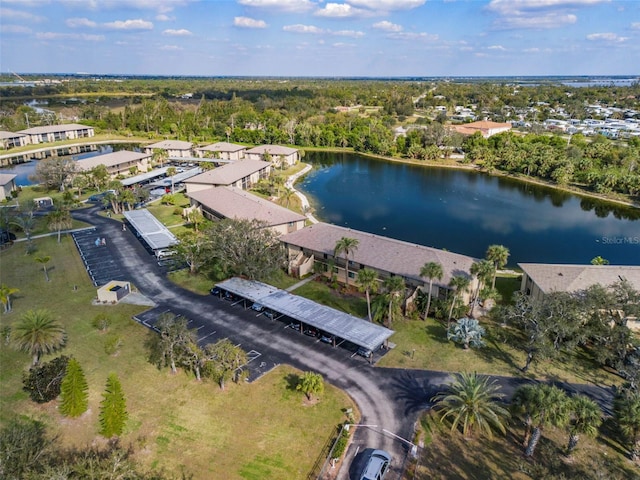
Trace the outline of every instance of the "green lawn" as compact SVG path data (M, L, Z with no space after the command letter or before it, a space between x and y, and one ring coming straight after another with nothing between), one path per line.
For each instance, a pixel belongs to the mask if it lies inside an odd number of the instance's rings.
M351 294L344 294L332 289L325 283L324 279L309 282L294 291L295 294L315 301L319 303L345 312L364 319L367 315L367 306L365 296L356 295L355 292Z
M66 237L58 245L53 237L35 241L39 251L50 255L50 282L46 282L40 266L17 245L0 252L0 282L21 290L14 298L12 314L0 315L0 327L11 326L27 309L46 308L65 326L68 336L67 346L61 352L79 359L89 383L89 411L77 419L64 419L58 414L55 401L44 405L33 404L21 387L22 372L29 366L30 356L13 350L6 342L0 342L0 424L15 414L29 415L43 420L54 434L59 434L59 444L83 446L102 441L96 434L100 399L108 374L114 371L121 379L130 417L122 440L125 445L132 445L140 462L150 468L163 468L176 474L183 464L196 478L261 479L305 478L337 424L345 419L343 408L356 408L349 397L328 385L319 402L307 405L302 394L293 388L298 372L288 367L280 367L252 384L230 384L224 392L210 382L197 383L192 376L181 372L173 376L166 370L159 371L147 362L143 343L149 331L130 318L143 307L127 305L91 305L96 292L70 238ZM101 333L91 326L92 319L103 311L113 319L108 333ZM124 342L117 355L108 355L104 348L105 342L114 334ZM53 358L50 354L43 361Z

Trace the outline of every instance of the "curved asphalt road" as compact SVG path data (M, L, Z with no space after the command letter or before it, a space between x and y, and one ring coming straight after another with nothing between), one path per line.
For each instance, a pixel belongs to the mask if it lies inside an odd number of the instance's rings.
M360 357L354 357L346 350L329 346L286 327L282 322L270 320L254 312L214 297L204 297L182 289L167 280L163 271L131 231L122 231L119 222L99 216L97 207L73 211L74 218L96 226L99 235L107 239L108 248L126 276L143 294L158 304L157 312L170 310L191 320L190 327L197 328L201 339L206 338L207 343L223 338L228 338L241 345L244 351L258 351L259 355L252 363L258 371L266 372L277 364L288 364L303 371L312 370L321 373L327 381L347 392L357 404L362 414L361 424L370 426L357 428L351 446L337 479L349 479L349 465L359 465L364 457L358 454L354 462L354 452L369 448L377 448L389 451L394 459L388 480L400 478L409 450L409 445L394 435L411 440L415 422L420 412L429 407L429 400L449 379L449 374L442 372L375 368ZM607 411L610 407L611 393L608 389L585 385L561 385L569 391L586 393L598 401ZM497 377L508 398L523 381L515 378Z

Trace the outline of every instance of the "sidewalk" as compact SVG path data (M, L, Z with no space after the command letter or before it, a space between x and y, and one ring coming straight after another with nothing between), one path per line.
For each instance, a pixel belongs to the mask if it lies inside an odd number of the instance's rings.
M296 180L308 172L312 169L311 165L307 164L304 169L289 177L285 183L285 187L291 189L300 200L303 211L307 210L306 216L309 221L315 224L319 222L313 215L310 211L311 207L305 195L295 189L294 185Z
M308 277L285 289L287 292L291 292L296 289L311 281L315 280L320 274L316 273Z

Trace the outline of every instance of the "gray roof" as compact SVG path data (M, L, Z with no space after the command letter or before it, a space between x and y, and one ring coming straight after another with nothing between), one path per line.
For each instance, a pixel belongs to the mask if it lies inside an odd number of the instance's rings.
M298 151L297 149L284 146L276 145L260 145L250 149L245 152L251 154L263 154L267 152L272 155L290 155Z
M193 144L190 142L175 140L165 140L150 145L146 145L145 148L150 149L162 149L187 150L191 149Z
M434 280L434 285L447 286L453 276L460 275L470 277L470 266L477 260L471 257L434 248L406 242L365 232L350 229L325 223L318 223L280 237L280 241L293 245L333 256L335 246L337 241L344 237L357 239L359 243L357 248L349 260L384 272L388 272L408 278L412 278L425 283L429 280L420 277L420 268L429 262L436 262L442 266L444 275L440 281Z
M0 185L6 185L13 181L17 176L18 175L12 174L8 174L0 173Z
M640 291L640 266L591 265L552 264L518 263L519 267L530 277L543 293L549 293L555 291L562 291L573 292L586 289L595 284L599 284L603 286L608 286L622 279L629 281L635 290Z
M191 183L211 185L229 185L238 181L267 167L270 167L271 163L258 160L241 160L236 162L231 163L215 168L190 179L187 183Z
M149 158L151 154L123 150L120 151L96 156L77 161L78 166L83 170L89 170L97 166L102 164L107 167L116 166L124 163L141 160L145 158Z
M169 167L163 167L161 168L153 169L147 172L124 179L120 181L123 186L130 186L156 178L165 175Z
M203 205L204 208L220 215L225 218L248 219L256 219L264 222L269 226L283 225L291 222L304 221L306 217L262 198L245 191L236 187L217 187L189 193L188 196Z
M22 137L26 136L25 134L21 133L16 133L8 131L0 131L0 139L9 139Z
M55 125L34 127L19 131L18 133L29 134L44 134L69 131L80 130L93 129L93 127L79 124L64 124L60 125Z
M269 309L353 343L359 346L374 350L381 346L394 332L394 331L338 310L317 303L313 301L256 281L251 281L235 277L217 284L218 287L262 305Z
M248 147L241 145L235 144L227 142L219 142L202 147L196 149L202 151L223 152L235 152L244 150Z
M138 209L140 210L125 211L124 216L152 249L157 250L170 247L178 242L175 236L154 216L146 209Z
M202 173L202 169L199 167L195 167L180 173L176 173L175 175L160 179L150 183L150 185L160 187L170 187L173 178L174 186L180 183L182 183L186 180L199 174Z

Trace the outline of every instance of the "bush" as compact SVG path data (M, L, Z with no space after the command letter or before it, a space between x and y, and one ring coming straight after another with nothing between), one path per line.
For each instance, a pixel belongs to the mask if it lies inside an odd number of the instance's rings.
M46 363L32 367L27 374L26 371L23 377L23 390L29 393L30 397L34 402L41 403L45 403L57 398L60 394L61 384L66 372L67 365L69 361L69 357L65 356L60 356Z
M104 348L106 353L109 355L113 355L116 354L122 345L122 337L115 335L111 335L106 339Z
M180 207L176 207L173 212L174 215L177 216L182 216L183 212L183 209Z
M109 316L104 313L100 313L93 318L92 324L95 328L101 331L105 331L109 328L111 324L111 320Z
M345 428L341 425L339 428L341 429L341 432L335 443L332 455L332 458L338 459L342 457L346 450L348 443L350 435L350 431Z

